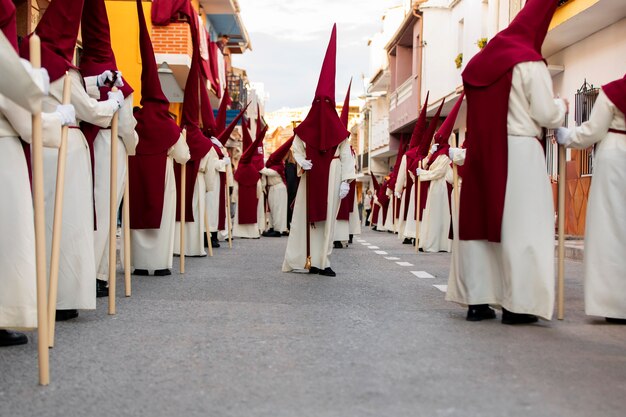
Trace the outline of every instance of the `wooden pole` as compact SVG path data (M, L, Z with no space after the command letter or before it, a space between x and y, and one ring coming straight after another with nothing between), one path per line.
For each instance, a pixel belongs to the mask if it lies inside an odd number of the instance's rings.
M455 201L455 205L453 208L455 211L458 220L460 213L460 194L459 185L458 168L456 164L452 160L453 178L453 188ZM457 147L456 135L453 135L452 142L452 147L455 148ZM458 234L458 231L455 231L455 235Z
M43 151L42 128L41 102L38 102L36 111L32 114L32 176L34 216L36 274L38 337L38 353L39 385L49 385L49 352L48 345L49 339L48 332L47 301L46 297L47 293L45 219L45 209L43 175ZM29 42L31 66L38 70L41 66L40 38L33 33Z
M209 211L208 204L205 204L205 227L207 238L207 243L208 255L209 257L213 257L213 247L211 239L210 227L209 222ZM218 201L219 199L219 194L218 196Z
M185 274L185 225L186 195L186 163L183 164L181 164L181 174L180 178L181 182L180 191L181 189L180 204L180 270L180 274ZM186 130L183 129L183 136L186 142Z
M123 228L124 250L124 261L125 283L125 296L130 298L132 293L131 272L131 254L130 231L130 213L129 208L130 204L129 187L129 159L127 154L126 159L126 179L124 192L123 215Z
M61 133L61 144L58 152L56 184L52 238L50 269L48 309L49 331L49 346L54 347L56 309L57 302L60 247L62 228L62 221L66 163L69 126L63 126ZM64 79L62 103L69 104L71 97L71 78L67 72Z
M117 265L116 252L117 207L117 170L118 163L117 159L118 145L118 132L119 110L112 116L110 136L111 142L110 171L109 220L109 244L108 283L109 287L108 308L108 315L116 315L116 269ZM119 90L114 86L111 91L115 92Z
M416 215L416 228L415 249L416 253L419 254L420 220L421 193L421 181L420 176L416 175L415 183L417 188L416 193L416 209L415 207ZM417 166L421 169L422 167L422 161L421 160Z
M306 185L306 200L305 198L306 204L306 212L305 216L306 222L306 259L304 269L310 270L312 266L311 259L311 255L310 242L311 238L310 236L309 207L310 197L309 193L310 189L308 182L308 174L303 176L306 182L305 187Z
M233 246L232 243L232 221L231 217L230 198L230 190L229 177L228 172L229 168L227 165L226 169L225 182L225 199L227 219L228 237L228 245L231 250Z
M558 320L563 320L564 316L564 271L565 249L565 199L566 175L566 150L564 146L559 146L558 163L558 168L559 172L558 179L558 262L557 285L557 316Z

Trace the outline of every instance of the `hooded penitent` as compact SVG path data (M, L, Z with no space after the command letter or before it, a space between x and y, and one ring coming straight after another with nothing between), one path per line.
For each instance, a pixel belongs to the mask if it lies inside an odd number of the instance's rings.
M257 153L254 154L253 159L253 164L259 171L263 169L265 165L264 159L263 144L263 140L267 131L269 127L264 122L261 116L260 108L258 104L257 105L256 133L255 138L257 140L261 137L260 143L257 147Z
M551 20L558 5L558 0L528 0L525 6L507 28L495 36L468 64L462 75L468 104L467 131L470 140L466 140L467 156L464 167L464 179L460 205L459 232L461 240L486 240L500 243L508 167L507 121L508 115L508 105L514 67L520 63L542 61L541 48L546 36Z
M460 109L462 105L464 97L464 93L462 93L455 104L455 105L448 115L445 120L435 134L434 138L435 142L438 146L437 150L430 158L428 162L429 167L440 155L448 155L450 147L449 143L449 139L453 131L458 115Z
M197 51L193 54L192 62L185 87L182 118L182 126L186 131L186 141L190 151L190 158L185 166L186 170L186 210L185 219L190 222L194 222L193 209L193 196L196 181L202 159L206 156L213 146L212 142L209 138L205 137L200 128L201 112L200 105L201 101L202 89L206 91L206 87L202 78L200 71L199 55ZM176 177L177 195L176 221L180 221L180 209L181 183L180 178L181 168L181 164L175 164L174 168Z
M257 208L258 204L257 189L257 184L260 179L260 175L259 170L253 165L253 158L262 139L258 137L246 150L241 157L236 171L234 177L238 184L238 223L242 225L247 224L253 224L257 223ZM244 117L242 124L243 137L251 140L248 124Z
M356 191L356 181L352 181L350 184L350 189L347 196L341 200L339 209L337 217L337 220L349 220L350 213L354 210L354 202ZM345 126L347 130L349 118L350 96L352 79L349 84L342 108L340 116L341 123ZM353 153L355 152L351 149Z
M389 204L389 197L386 192L388 184L388 180L385 178L378 188L376 195L379 203L380 203L383 213L383 219L386 219L387 215L387 212Z
M626 75L622 79L614 81L602 87L603 91L611 101L622 113L626 114Z
M391 190L395 192L395 188L399 172L398 172L403 158L407 150L409 145L408 141L404 139L404 135L402 133L400 136L400 142L399 146L398 153L394 166L393 171L390 175L390 182L389 186ZM397 198L394 196L396 199L396 218L399 218L400 214L401 204L401 198ZM403 218L406 218L406 213L408 210L408 204L405 204ZM412 186L412 180L407 176L407 184L410 180Z
M425 102L422 106L421 110L413 130L405 156L406 156L406 185L405 190L409 190L413 188L414 182L412 178L408 173L411 172L410 168L417 157L418 148L422 141L428 125L426 117L428 105L429 93L428 91ZM405 203L403 218L405 221L407 218L409 205Z
M160 227L163 208L166 172L167 152L178 141L181 131L169 114L169 102L162 91L158 75L154 52L146 24L141 0L137 0L137 7L139 22L139 35L142 64L141 85L141 108L134 113L137 122L136 131L139 137L139 141L136 150L136 155L129 157L129 180L131 200L130 205L130 228L135 229L156 229Z
M265 164L265 168L266 167L275 171L280 174L280 175L286 186L285 165L284 161L293 143L295 136L293 136L284 143L271 154Z
M16 51L18 51L17 37L16 14L16 9L12 1L13 0L0 0L0 29Z
M336 42L336 24L333 28L329 44L326 53L312 106L304 121L295 129L295 133L306 145L306 158L312 161L313 167L306 174L309 189L316 189L316 198L308 199L309 222L325 221L327 216L329 171L337 146L349 137L349 133L341 121L336 111L335 100Z
M225 130L226 126L227 108L232 102L228 92L228 87L226 86L221 102L220 100L220 105L218 109L217 120L216 118L217 131L221 131Z
M84 0L52 0L35 30L41 40L41 52L42 66L47 69L51 82L55 81L60 78L71 68L76 68L72 63L82 15ZM20 54L24 59L29 59L29 43L27 38L20 44Z

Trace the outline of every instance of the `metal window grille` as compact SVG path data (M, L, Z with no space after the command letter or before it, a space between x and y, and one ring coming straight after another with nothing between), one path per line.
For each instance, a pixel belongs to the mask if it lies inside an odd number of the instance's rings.
M227 78L228 88L229 94L232 100L231 109L237 110L241 110L247 102L247 91L244 78L232 72L227 74Z
M575 118L576 126L579 126L588 120L599 93L599 88L596 88L585 81L575 96ZM593 175L593 163L594 149L592 146L591 148L581 151L580 166L580 176Z

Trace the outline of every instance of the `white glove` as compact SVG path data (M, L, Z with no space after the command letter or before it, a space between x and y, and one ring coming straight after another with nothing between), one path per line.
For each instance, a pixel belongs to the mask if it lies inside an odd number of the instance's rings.
M556 131L556 134L555 134L557 142L561 145L567 146L570 145L573 139L572 136L572 132L568 129L563 127L559 127Z
M342 199L345 198L348 194L350 190L350 186L349 183L344 181L344 182L341 183L340 188L339 196L341 200Z
M416 171L416 176L419 176L424 173L428 172L429 171L419 168L417 168Z
M76 123L75 109L73 105L69 104L65 105L61 104L62 105L57 105L55 112L58 114L63 126L73 125L77 124Z
M436 143L434 144L433 144L430 150L430 154L434 154L437 150L438 148L438 144Z
M309 160L304 159L300 157L296 157L296 162L301 166L303 170L307 171L312 169L313 165L311 161Z
M33 81L47 97L48 93L49 95L50 81L49 74L45 68L34 69L29 61L24 59L20 59L21 64L31 77Z
M113 83L113 86L120 87L125 86L122 79L122 75L121 71L116 71L114 72L110 70L106 70L101 74L97 76L97 86L100 87L109 86ZM114 78L115 80L114 84L113 82Z
M222 146L221 142L215 137L211 137L211 142L218 147L221 148Z
M401 199L402 195L400 192L395 192L395 196L397 199Z
M461 148L456 148L450 147L449 150L448 154L449 158L453 161L459 161L464 158L463 157L463 152L464 154L465 150ZM462 165L462 163L459 164Z
M225 165L225 166L229 166L231 164L231 160L230 157L226 156L223 157L223 161Z
M109 91L108 94L108 99L110 100L114 100L117 104L119 109L123 106L124 100L124 96L122 92L120 91Z

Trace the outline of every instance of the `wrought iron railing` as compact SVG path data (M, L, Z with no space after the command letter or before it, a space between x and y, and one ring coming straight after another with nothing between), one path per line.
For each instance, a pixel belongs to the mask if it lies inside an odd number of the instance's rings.
M579 126L588 120L599 93L599 88L596 88L585 80L583 84L576 94L575 99L575 118L576 126ZM591 148L581 151L580 166L580 176L593 175L593 161L594 149L592 146Z
M227 74L228 91L230 96L232 100L231 109L236 110L240 110L244 107L247 102L247 91L245 79L239 75L232 72Z

